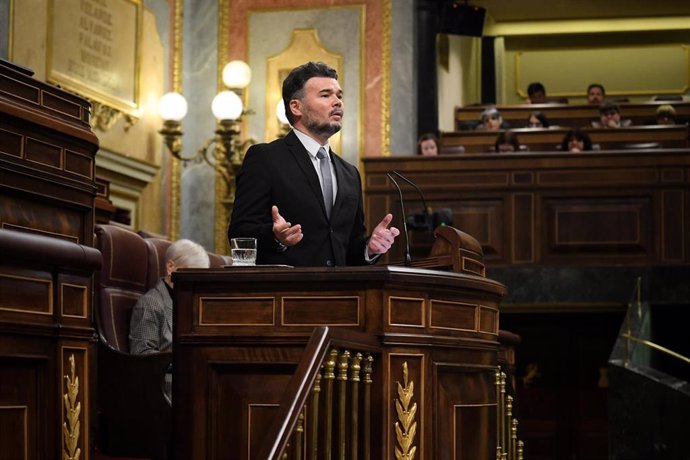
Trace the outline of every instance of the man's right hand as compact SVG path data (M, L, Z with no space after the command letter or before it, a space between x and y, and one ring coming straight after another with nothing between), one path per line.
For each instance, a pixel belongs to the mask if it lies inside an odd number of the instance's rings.
M303 237L300 224L292 225L283 218L280 214L278 208L274 205L272 208L273 232L276 239L285 246L293 246L299 243Z

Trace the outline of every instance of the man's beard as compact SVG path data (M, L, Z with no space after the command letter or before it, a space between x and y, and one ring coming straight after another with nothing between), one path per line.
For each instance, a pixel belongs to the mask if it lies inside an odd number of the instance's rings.
M341 130L341 123L336 122L328 123L319 123L315 121L310 121L309 123L305 124L306 128L313 133L320 136L326 136L330 137Z
M309 131L318 136L326 136L330 137L341 130L342 126L342 122L329 122L321 123L316 120L316 118L311 116L311 112L306 112L303 123L304 125ZM329 116L333 115L331 113Z

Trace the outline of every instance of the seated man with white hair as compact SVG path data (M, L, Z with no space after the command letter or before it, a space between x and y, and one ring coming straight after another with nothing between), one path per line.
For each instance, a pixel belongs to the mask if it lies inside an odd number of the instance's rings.
M132 311L129 336L130 354L143 354L172 351L172 340L173 284L171 280L171 274L181 268L208 268L210 263L208 254L202 246L188 239L181 239L170 245L166 252L166 276L161 278L154 287L139 298ZM166 374L166 396L171 397L171 381L170 374Z

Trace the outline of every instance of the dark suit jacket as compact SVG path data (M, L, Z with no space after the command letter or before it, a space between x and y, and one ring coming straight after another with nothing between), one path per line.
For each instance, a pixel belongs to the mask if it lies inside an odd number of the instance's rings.
M357 169L332 152L330 156L337 180L338 190L329 221L326 215L319 179L308 153L295 134L291 131L286 137L267 144L256 144L249 149L236 179L236 193L231 222L228 233L229 238L240 237L254 237L258 239L257 264L286 264L296 266L362 265L366 263L364 258L366 242L360 177ZM292 224L302 224L303 240L282 253L274 238L271 205L276 205L281 215Z

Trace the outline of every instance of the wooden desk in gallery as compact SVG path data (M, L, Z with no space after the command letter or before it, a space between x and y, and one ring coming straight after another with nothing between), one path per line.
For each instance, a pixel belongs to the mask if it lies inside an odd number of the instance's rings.
M640 146L647 148L683 148L688 147L689 126L681 125L672 126L639 126L615 129L603 129L587 128L583 130L590 135L592 142L602 150L633 148ZM493 151L498 132L492 131L472 130L441 133L441 152L459 146L463 146L465 153L483 153ZM531 152L550 152L558 149L565 134L570 130L563 128L544 129L538 128L511 129L518 137L520 144L526 146ZM648 147L643 144L654 144Z
M513 128L521 128L526 126L529 115L535 111L540 111L546 115L552 125L557 125L565 127L585 127L590 126L591 122L600 118L598 105L556 104L521 104L515 105L496 106L504 120ZM678 120L690 120L690 102L666 101L655 101L640 103L620 103L621 118L632 120L634 125L642 125L654 123L657 108L661 105L670 104L675 108ZM465 129L479 122L482 111L491 106L484 105L455 107L455 130Z
M411 442L419 458L453 458L494 459L496 454L496 410L495 375L498 347L498 305L505 293L504 286L481 276L392 266L325 268L289 268L257 266L212 270L180 270L173 275L175 285L173 382L175 459L255 459L265 437L284 394L314 328L325 325L365 337L373 357L371 396L371 452L358 458L394 459L396 447L402 450L396 438L396 401L400 396L398 385L413 388L410 406L416 403L416 435Z
M94 434L95 336L92 319L93 272L100 268L101 254L93 248L95 184L95 156L99 142L89 126L90 104L85 100L31 77L32 72L0 59L0 449L2 458L33 459L72 458L79 449L81 459L91 459Z
M397 170L416 183L424 193L429 206L434 209L449 208L454 212L453 225L472 235L481 243L487 267L543 264L560 266L611 265L688 265L690 261L690 150L686 149L603 151L579 153L542 152L534 153L442 155L435 157L364 158L366 220L368 228L372 228L386 212L393 212L396 225L401 225L397 192L386 177L387 172ZM423 208L418 194L410 187L403 186L406 214L420 213ZM432 238L412 231L412 252L422 256L428 254ZM402 260L402 245L398 244L392 247L391 260Z

